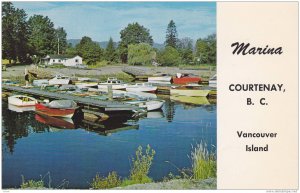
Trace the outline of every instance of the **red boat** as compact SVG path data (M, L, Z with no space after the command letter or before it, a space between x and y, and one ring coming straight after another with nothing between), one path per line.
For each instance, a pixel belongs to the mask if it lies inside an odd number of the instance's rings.
M35 118L37 121L50 126L58 128L69 129L75 129L75 127L73 123L72 119L68 118L60 119L62 118L51 117L46 115L39 112L36 113Z
M178 73L177 72L177 76L172 79L174 84L184 84L193 83L197 83L201 82L201 78L199 77L193 76L189 76L191 75Z
M43 104L39 103L35 105L37 113L38 112L49 116L56 117L63 117L72 118L77 107L77 105L74 101L68 100L55 100L47 104Z

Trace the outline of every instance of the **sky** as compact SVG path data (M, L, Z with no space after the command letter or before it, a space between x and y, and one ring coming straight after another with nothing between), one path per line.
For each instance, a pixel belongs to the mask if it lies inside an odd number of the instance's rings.
M151 34L155 43L164 43L166 34L166 29L169 22L173 20L177 28L178 38L190 37L194 40L205 37L216 32L216 6L215 2L44 2L19 2L12 2L16 8L24 9L29 17L35 14L45 15L49 17L56 27L63 27L67 33L67 39L80 39L84 36L89 36L95 41L108 41L111 36L115 42L120 40L120 31L126 27L130 23L137 22L150 30L150 36Z

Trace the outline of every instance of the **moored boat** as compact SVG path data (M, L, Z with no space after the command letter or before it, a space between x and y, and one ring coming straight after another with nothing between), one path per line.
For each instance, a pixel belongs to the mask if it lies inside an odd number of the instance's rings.
M49 80L45 79L39 79L37 80L33 80L33 81L32 85L35 86L47 86L49 84Z
M125 102L129 104L137 105L141 108L144 108L148 110L146 111L151 111L161 109L165 102L164 100L152 100L148 101L133 101Z
M35 111L35 106L24 106L20 107L22 106L17 106L10 104L8 104L8 109L15 112L21 113L29 111Z
M158 87L154 86L150 83L137 83L133 85L127 85L126 90L126 91L133 92L156 92L157 88Z
M37 112L42 113L49 116L58 117L66 117L71 118L74 114L77 107L77 105L74 101L70 100L55 100L45 104L39 103L35 105L36 109Z
M188 75L190 74L185 74L177 73L176 77L173 77L172 80L174 84L184 84L193 83L197 83L201 82L201 78L196 76Z
M181 86L183 87L179 87L171 88L170 91L170 95L174 95L187 96L192 96L205 97L209 94L210 90L202 89L198 88L200 87L185 86Z
M50 126L58 128L69 129L75 129L75 126L72 119L70 118L58 118L50 116L47 115L42 113L39 111L36 112L35 118L37 121Z
M108 86L111 85L113 90L119 90L126 89L127 85L128 84L124 84L121 80L119 80L116 78L108 78L106 82L99 83L98 85L98 89L108 89Z
M78 78L78 81L75 82L75 85L79 88L81 89L84 88L97 87L98 85L98 81L94 79L88 78Z
M8 104L9 104L21 107L28 106L36 106L34 105L38 102L37 101L35 98L23 95L16 95L8 97Z
M217 86L217 75L215 74L214 76L209 79L209 86L212 87L216 88Z
M53 78L49 80L49 85L59 85L72 84L72 82L70 78L66 76L56 75L58 76L56 76Z
M201 105L209 105L210 103L206 97L198 97L190 96L186 96L172 95L174 96L170 96L170 98L171 100L179 102L188 104Z
M172 77L167 75L158 75L156 76L148 77L148 81L149 83L158 84L171 84Z

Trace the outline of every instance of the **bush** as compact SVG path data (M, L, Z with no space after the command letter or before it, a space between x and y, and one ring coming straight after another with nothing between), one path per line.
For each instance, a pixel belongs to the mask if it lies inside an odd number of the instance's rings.
M37 181L33 180L31 180L25 181L24 176L22 176L22 180L21 189L41 189L45 188L44 183L44 181L42 179Z
M202 179L213 178L211 177L216 177L216 161L215 154L208 151L207 148L206 144L205 144L202 142L196 146L191 153L192 165L193 174L193 178L198 180Z
M91 188L96 189L107 189L119 186L121 185L121 179L117 174L116 172L112 172L106 177L100 177L98 173L95 178L93 180L91 184Z
M173 66L177 65L181 62L181 58L179 53L175 48L168 46L160 53L159 52L158 58L158 62L165 66Z
M133 181L135 183L147 183L153 181L148 176L149 171L152 164L152 161L154 157L155 153L156 152L152 149L151 148L148 144L145 153L144 155L143 152L143 151L141 146L139 146L136 152L136 157L134 158L132 158L132 167L130 171L130 176L129 180Z

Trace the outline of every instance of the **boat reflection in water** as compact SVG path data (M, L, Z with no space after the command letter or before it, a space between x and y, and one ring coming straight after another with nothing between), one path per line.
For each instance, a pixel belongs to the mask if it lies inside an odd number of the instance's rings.
M209 105L210 103L207 98L208 97L199 97L185 96L173 95L175 96L170 96L170 98L171 100L187 104L200 105Z
M41 123L48 125L52 127L66 129L75 129L75 126L72 119L70 118L61 118L53 117L40 113L36 113L35 118L35 120Z

